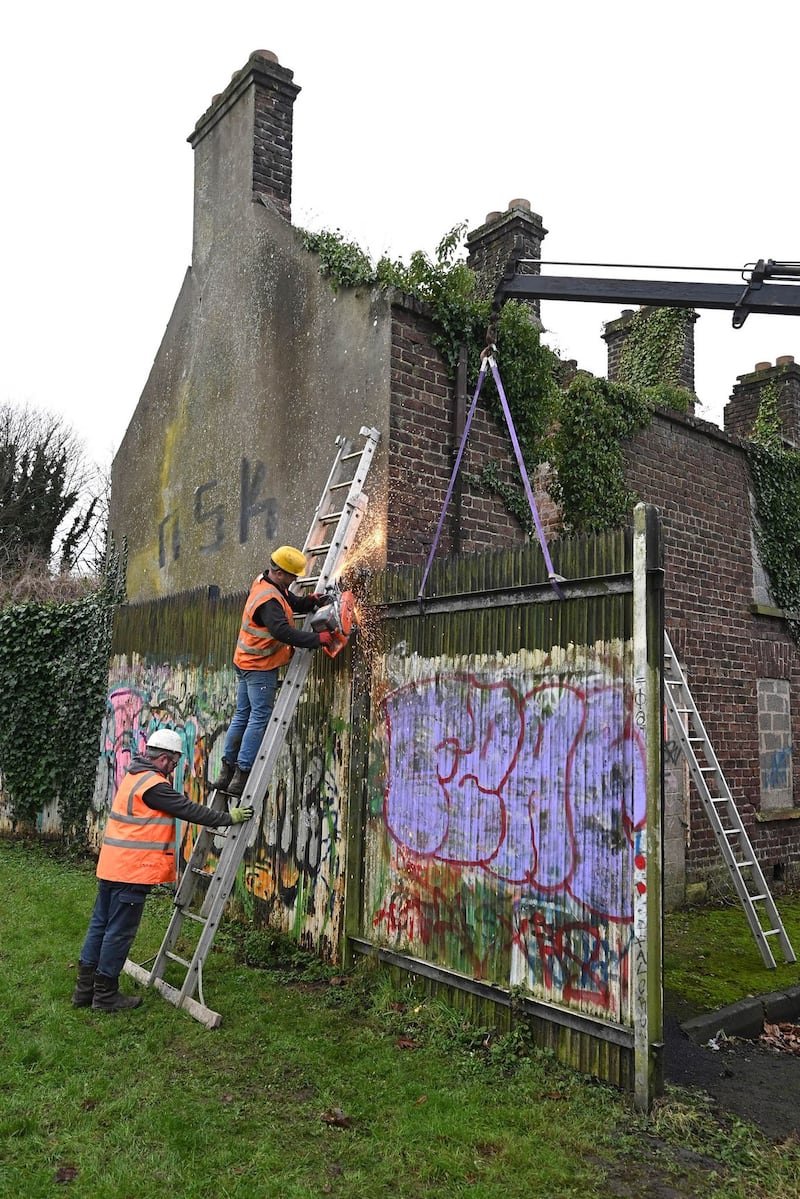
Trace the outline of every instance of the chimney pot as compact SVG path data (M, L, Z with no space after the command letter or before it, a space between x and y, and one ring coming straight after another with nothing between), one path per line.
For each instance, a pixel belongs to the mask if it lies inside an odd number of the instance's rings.
M516 198L509 201L508 210L519 209L529 212L531 211L531 202L524 198Z
M279 63L279 60L276 54L269 50L265 49L261 49L254 52L250 57L254 58L258 57L275 63Z
M772 364L768 361L764 361L755 364L754 372L758 372L770 369Z
M486 215L485 222L487 224L492 223L499 219L503 214L499 211L492 211Z
M776 366L785 366L790 365L794 363L795 359L793 355L784 355L776 358Z

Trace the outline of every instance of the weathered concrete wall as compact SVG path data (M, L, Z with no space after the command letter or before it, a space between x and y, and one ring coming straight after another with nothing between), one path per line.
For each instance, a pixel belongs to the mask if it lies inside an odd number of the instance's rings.
M356 433L365 423L386 432L389 308L383 295L349 292L337 296L320 276L316 260L297 245L297 235L265 207L252 205L234 239L242 245L232 253L216 243L202 267L189 272L148 381L113 467L111 528L118 543L124 535L129 546L128 595L137 600L213 583L226 592L241 586L265 566L268 549L281 541L301 544L332 462L336 435Z
M215 583L225 593L242 587L265 566L269 549L282 542L302 543L333 459L337 434L356 435L364 424L388 430L390 307L385 293L349 290L337 294L320 274L318 260L301 247L299 235L268 201L253 197L251 186L255 87L246 89L196 146L194 257L142 395L112 468L111 528L116 540L128 539L128 598L139 600ZM375 496L382 495L380 456L370 480Z

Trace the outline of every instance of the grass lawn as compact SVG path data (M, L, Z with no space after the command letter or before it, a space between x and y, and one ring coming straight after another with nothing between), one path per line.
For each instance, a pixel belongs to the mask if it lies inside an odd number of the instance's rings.
M501 1037L469 1026L442 1004L393 985L367 963L345 979L265 934L231 922L222 928L206 971L206 1001L225 1015L222 1028L210 1032L149 990L140 1009L111 1015L70 1007L77 956L96 891L92 867L31 843L0 841L3 899L0 914L0 1196L34 1198L68 1194L85 1199L300 1198L329 1195L359 1199L469 1196L478 1199L665 1199L800 1199L800 1147L793 1141L776 1146L736 1119L719 1123L697 1096L671 1090L647 1120L633 1113L630 1098L563 1068L552 1057L530 1048L520 1031ZM134 955L140 961L158 946L169 916L169 898L151 895Z

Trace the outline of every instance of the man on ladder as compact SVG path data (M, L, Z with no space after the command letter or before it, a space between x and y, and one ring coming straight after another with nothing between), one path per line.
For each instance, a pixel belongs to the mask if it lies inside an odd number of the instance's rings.
M268 568L254 580L244 607L233 663L238 682L235 714L226 736L220 773L210 786L236 798L242 796L274 706L279 669L288 664L293 654L293 647L315 649L332 644L333 635L329 630L316 631L296 628L293 614L311 612L329 601L324 594L296 595L288 589L306 568L306 557L299 549L284 545L273 551Z

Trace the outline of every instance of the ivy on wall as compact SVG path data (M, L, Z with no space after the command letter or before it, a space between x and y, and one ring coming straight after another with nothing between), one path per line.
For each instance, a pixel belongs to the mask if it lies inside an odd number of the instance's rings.
M568 529L583 532L596 532L625 524L637 497L625 486L622 442L648 425L652 414L651 405L642 389L580 374L570 385L561 409L559 426L554 439L554 461L557 465L557 473L553 483L554 498L561 504Z
M678 387L688 327L694 318L692 310L673 308L642 309L633 313L625 327L626 335L620 354L618 373L618 382L645 388ZM678 401L686 406L686 396Z
M318 254L320 270L336 286L394 286L429 305L436 327L432 340L454 375L461 345L467 348L469 377L476 379L489 325L497 347L499 369L524 458L531 474L538 464L547 462L552 469L554 498L561 504L565 529L571 532L598 531L624 524L637 497L625 487L622 442L649 423L655 405L685 411L694 397L677 383L691 311L676 309L652 309L633 314L621 356L619 384L580 373L565 391L559 384L560 360L542 343L528 305L510 300L495 314L489 298L480 295L475 273L455 257L466 227L456 226L439 243L434 260L418 250L407 264L382 258L375 267L357 245L344 239L339 232L301 233L303 245ZM532 523L524 490L502 479L496 465L488 463L479 476L469 477L500 497L507 508L532 535ZM491 411L502 420L501 402L492 383L488 379L482 392Z
M64 835L83 829L94 788L98 754L98 734L105 706L113 609L122 597L122 567L117 559L96 591L84 598L67 602L31 602L11 604L0 611L0 768L5 793L17 822L30 823L56 797Z
M754 489L755 507L754 533L762 564L770 579L770 589L775 603L787 613L800 613L800 453L784 448L782 424L779 413L777 387L772 383L763 388L758 412L747 449ZM786 616L793 638L800 644L800 617Z

